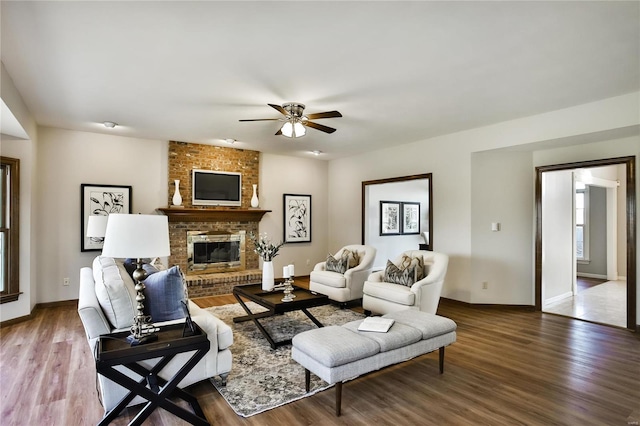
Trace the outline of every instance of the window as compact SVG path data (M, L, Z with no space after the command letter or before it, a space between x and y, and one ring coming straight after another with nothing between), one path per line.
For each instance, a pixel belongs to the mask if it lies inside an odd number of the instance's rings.
M589 193L588 186L581 182L576 182L575 206L576 228L576 256L578 261L589 261L589 229L588 225L589 219Z
M0 303L10 302L18 299L19 293L19 179L19 160L6 157L0 157Z

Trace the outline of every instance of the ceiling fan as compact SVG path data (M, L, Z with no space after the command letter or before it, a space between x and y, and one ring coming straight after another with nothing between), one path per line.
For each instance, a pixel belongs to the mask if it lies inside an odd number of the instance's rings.
M304 115L303 112L305 108L304 104L291 102L281 105L267 104L281 113L285 117L265 119L241 119L240 122L257 121L280 121L284 122L283 126L274 135L282 135L295 138L304 136L306 133L306 126L329 134L335 132L337 129L309 121L312 120L326 118L333 118L342 117L341 113L337 111L330 111Z

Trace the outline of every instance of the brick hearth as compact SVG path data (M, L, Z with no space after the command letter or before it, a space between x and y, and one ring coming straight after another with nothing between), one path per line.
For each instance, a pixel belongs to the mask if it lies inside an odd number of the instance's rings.
M186 278L189 296L190 298L199 297L231 294L234 286L261 282L262 272L260 269L247 270L234 272L199 275L188 275Z

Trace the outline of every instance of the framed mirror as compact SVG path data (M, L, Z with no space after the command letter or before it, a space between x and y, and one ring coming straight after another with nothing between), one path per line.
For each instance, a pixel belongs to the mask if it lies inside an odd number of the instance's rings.
M361 209L362 217L361 243L376 247L377 253L374 266L383 268L387 258L392 260L404 251L422 249L433 250L432 179L432 173L421 174L368 181L362 181ZM382 215L387 211L384 207L397 205L399 214L397 232L381 231L386 219Z

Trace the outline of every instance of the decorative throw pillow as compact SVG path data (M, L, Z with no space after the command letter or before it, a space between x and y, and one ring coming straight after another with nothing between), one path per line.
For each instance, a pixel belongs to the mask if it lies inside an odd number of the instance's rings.
M176 319L184 318L185 314L183 306L183 302L188 304L188 297L184 278L179 266L173 266L167 270L157 272L148 276L144 282L145 286L145 313L151 316L154 323Z
M347 264L347 269L350 269L356 267L360 262L360 257L358 252L354 250L344 249L342 252L341 257L345 257L348 259Z
M403 254L399 265L400 269L404 269L411 266L415 266L415 276L414 278L416 282L424 278L424 260L421 256L415 257L411 257Z
M133 318L136 312L136 293L133 280L128 274L122 262L117 261L110 257L97 256L94 260L92 266L95 284L95 292L99 303L106 317L114 328L129 328L133 323Z
M326 270L343 274L346 272L348 265L348 257L341 256L338 260L333 255L329 254L326 261Z
M406 268L402 269L398 267L392 262L388 259L384 274L384 281L387 282L399 284L407 286L411 286L415 281L415 266L410 266Z

